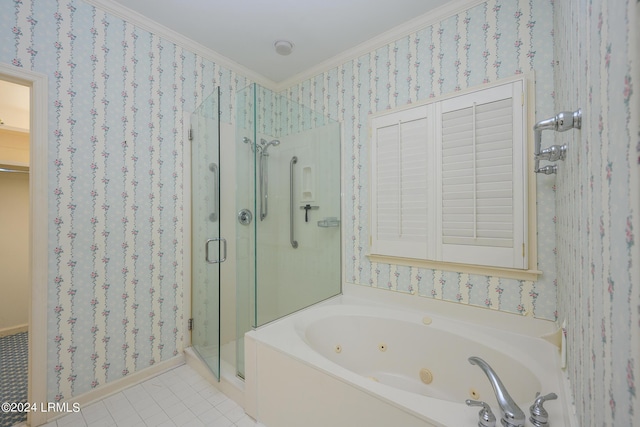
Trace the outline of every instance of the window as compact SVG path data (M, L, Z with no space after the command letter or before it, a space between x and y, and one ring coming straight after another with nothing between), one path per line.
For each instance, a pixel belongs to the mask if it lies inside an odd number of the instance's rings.
M374 136L375 148L373 152L374 180L374 200L372 213L376 227L376 238L372 243L374 247L374 253L412 258L428 258L428 252L428 185L428 174L429 168L425 167L425 162L428 157L428 146L426 140L430 130L427 111L429 107L425 106L383 116L375 121Z
M371 253L376 255L506 268L527 269L527 199L526 136L524 96L524 79L474 91L415 107L375 116L371 119L372 225Z

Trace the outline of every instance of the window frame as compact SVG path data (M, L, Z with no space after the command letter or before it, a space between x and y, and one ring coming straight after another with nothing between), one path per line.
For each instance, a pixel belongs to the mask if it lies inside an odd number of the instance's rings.
M537 253L535 204L535 176L532 171L532 156L529 155L533 138L531 125L534 112L533 77L532 73L527 75L519 75L490 84L485 84L422 102L374 114L369 116L370 168L370 252L367 256L374 262L413 266L440 270L479 274L535 281L542 272L537 270ZM429 257L409 256L406 251L400 255L396 252L380 249L381 243L376 237L377 168L374 162L377 154L374 145L376 143L375 130L385 118L393 118L391 122L404 114L412 114L410 110L426 109L429 120L428 138L435 138L430 144L437 147L435 155L432 148L428 149L427 166L433 172L429 178L431 184L428 193L442 190L440 163L442 142L438 133L438 123L441 123L442 105L455 103L470 95L507 86L512 86L521 83L522 99L518 99L517 93L513 93L513 103L519 102L522 107L522 126L519 131L522 135L522 144L513 144L517 148L514 152L513 156L521 156L523 171L518 175L518 181L513 183L513 192L522 196L518 204L522 210L518 213L523 219L521 239L517 239L509 250L513 253L520 252L520 245L524 256L522 264L513 266L497 265L482 265L451 259L442 259L442 244L427 243ZM439 195L429 194L429 209L428 218L436 218L438 221L430 221L429 239L441 242L441 208Z

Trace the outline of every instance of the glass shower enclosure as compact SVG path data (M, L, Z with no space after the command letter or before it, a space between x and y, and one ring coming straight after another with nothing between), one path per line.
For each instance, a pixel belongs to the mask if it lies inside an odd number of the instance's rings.
M191 340L193 348L217 378L220 379L220 338L221 334L220 313L220 267L225 257L226 243L221 236L220 205L220 162L219 89L217 89L191 114L189 138L191 143L191 212L192 216L191 225L191 261L192 289Z
M236 161L236 206L237 210L236 235L236 359L237 374L244 378L244 333L250 330L333 296L341 293L341 165L340 124L323 115L256 84L251 85L237 92L235 145Z

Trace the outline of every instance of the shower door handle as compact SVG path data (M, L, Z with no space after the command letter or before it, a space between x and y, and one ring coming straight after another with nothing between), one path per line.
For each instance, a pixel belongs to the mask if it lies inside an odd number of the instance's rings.
M209 169L213 174L213 201L214 205L213 208L213 212L209 215L209 219L212 223L218 221L219 213L219 193L218 195L219 187L219 169L216 163L209 163Z
M222 238L210 238L212 239L207 239L205 245L205 259L207 263L212 264L221 263L225 261L227 256L227 244L226 239ZM209 244L215 241L220 242L220 240L223 244L223 257L215 260L210 260L209 257Z
M294 249L298 247L298 242L294 238L294 164L296 164L298 160L296 156L293 156L290 162L290 241L291 245Z

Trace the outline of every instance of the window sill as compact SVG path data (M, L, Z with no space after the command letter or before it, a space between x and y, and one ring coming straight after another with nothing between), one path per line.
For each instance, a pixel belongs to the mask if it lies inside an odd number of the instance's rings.
M512 279L530 281L536 281L543 272L538 270L525 270L486 266L467 264L462 264L409 258L397 257L374 254L368 254L367 256L371 262L390 264L455 272L498 277Z

